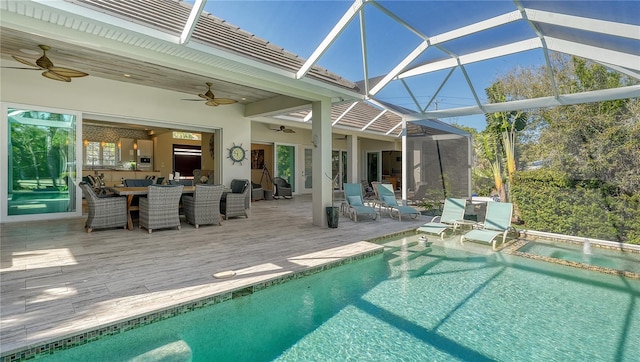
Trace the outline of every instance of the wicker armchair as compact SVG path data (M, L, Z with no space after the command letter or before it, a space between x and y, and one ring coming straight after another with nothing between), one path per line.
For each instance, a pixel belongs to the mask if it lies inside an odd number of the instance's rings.
M194 185L199 184L209 184L213 185L214 183L213 172L214 174L213 170L208 170L194 169L193 172L193 183ZM205 178L202 177L204 176Z
M250 200L250 195L251 189L249 180L234 179L231 183L231 191L224 194L220 204L220 211L224 216L225 219L237 216L244 216L248 218L248 214L246 210L249 208Z
M179 214L179 208L180 200L184 186L183 185L171 186L152 185L148 187L149 191L146 197L141 197L139 203L140 210L139 223L140 228L146 228L150 234L152 230L160 228L169 228L174 227L181 228Z
M292 198L292 189L290 184L284 179L280 177L276 177L273 179L273 183L275 187L275 192L273 195L274 198L281 198L279 197L288 198Z
M264 191L261 184L258 184L251 182L251 201L261 200L265 199L264 195Z
M124 196L117 196L99 197L88 183L82 182L80 185L88 206L88 216L85 227L89 234L93 229L123 227L125 230L127 227L127 198Z
M201 225L214 224L221 225L220 202L223 191L225 186L219 185L196 184L193 196L187 195L182 197L183 208L186 220L197 228Z

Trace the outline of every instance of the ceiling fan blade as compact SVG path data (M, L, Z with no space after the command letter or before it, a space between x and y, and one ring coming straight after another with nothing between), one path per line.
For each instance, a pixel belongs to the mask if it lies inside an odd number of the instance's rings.
M287 128L282 131L285 133L297 133L292 129Z
M215 102L220 105L227 105L237 103L237 101L232 99L224 98L215 98Z
M81 77L88 76L88 73L83 72L76 70L68 68L60 67L56 67L54 66L47 69L59 75L67 77Z
M198 96L205 100L211 100L211 98L206 96L205 94L198 94Z
M218 106L218 103L214 100L213 99L208 101L205 104L208 106Z
M61 75L51 71L48 70L44 72L43 71L42 75L47 78L60 81L69 82L71 81L71 78Z
M2 66L1 68L8 69L12 69L29 70L42 70L38 68L34 68L18 67L6 66Z
M204 99L182 99L180 100L189 101L204 101Z
M26 65L28 65L37 69L41 69L39 66L32 62L18 57L14 55L12 57L17 61ZM18 69L20 69L19 67Z

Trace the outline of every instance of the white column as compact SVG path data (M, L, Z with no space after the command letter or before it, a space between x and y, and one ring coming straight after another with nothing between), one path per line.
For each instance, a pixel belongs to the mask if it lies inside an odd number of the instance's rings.
M312 139L314 147L312 151L312 221L313 225L318 226L327 227L325 207L332 206L332 195L333 191L332 184L331 156L332 146L331 99L327 98L312 103Z
M402 133L402 187L401 194L403 205L407 206L408 194L407 190L408 188L408 178L409 172L413 172L413 166L411 169L408 161L409 157L407 147L407 139L406 120L403 118Z
M348 182L353 183L360 183L359 168L359 162L358 141L358 137L349 135L347 137L348 166L347 164L347 178Z

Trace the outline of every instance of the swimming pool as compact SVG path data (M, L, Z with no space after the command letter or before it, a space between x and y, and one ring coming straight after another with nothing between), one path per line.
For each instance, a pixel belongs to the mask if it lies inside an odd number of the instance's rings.
M58 361L81 360L103 361L124 360L154 360L170 356L177 360L210 361L292 361L311 360L334 361L354 360L363 361L482 360L633 361L640 353L640 281L498 253L476 254L469 251L433 245L428 248L413 236L388 241L386 253L272 287L235 299L191 312L47 356L46 360Z

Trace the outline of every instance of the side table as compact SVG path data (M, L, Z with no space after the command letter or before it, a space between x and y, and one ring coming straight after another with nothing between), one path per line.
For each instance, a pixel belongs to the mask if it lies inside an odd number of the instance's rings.
M471 230L472 229L474 228L479 224L475 221L471 220L461 219L462 220L458 220L454 221L453 231L455 232L458 227L462 228L462 226L469 226Z

